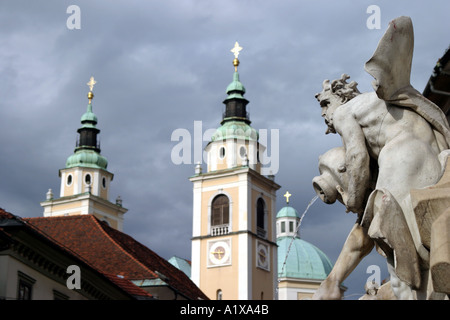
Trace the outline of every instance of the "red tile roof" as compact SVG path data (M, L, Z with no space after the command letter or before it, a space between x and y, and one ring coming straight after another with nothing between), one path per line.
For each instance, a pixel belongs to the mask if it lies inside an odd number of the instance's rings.
M14 219L18 218L18 217L8 212L1 208L0 209L0 220L7 219Z
M76 216L42 217L38 218L25 218L25 220L43 234L55 240L75 253L84 260L105 275L119 275L128 280L160 279L159 273L165 276L163 280L174 290L188 299L208 299L198 287L181 271L151 250L128 235L112 228L100 221L92 215L78 215Z
M119 277L116 275L104 275L112 282L124 290L128 293L135 297L140 297L140 299L150 298L154 297L149 293L147 292L143 289L137 286L127 279Z
M16 226L18 225L29 230L50 243L61 249L65 253L73 256L98 272L100 271L90 264L88 260L85 259L76 252L72 251L71 248L64 245L57 240L41 230L34 225L27 223L30 219L24 219L14 215L0 208L0 231L0 235L6 229L1 227L1 225L6 226ZM152 298L152 295L141 288L135 285L129 280L120 278L115 275L111 275L100 272L101 275L105 277L126 293L140 300ZM13 222L17 220L17 224Z

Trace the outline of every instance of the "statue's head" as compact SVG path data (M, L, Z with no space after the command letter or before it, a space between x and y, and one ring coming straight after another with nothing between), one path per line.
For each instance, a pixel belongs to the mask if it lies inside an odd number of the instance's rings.
M319 102L322 109L322 115L328 128L327 133L335 133L333 122L333 114L336 108L344 104L359 94L361 94L357 88L357 82L353 81L348 84L346 80L350 78L347 74L343 74L340 79L337 79L330 82L330 80L326 80L322 83L323 88L321 92L315 95L316 98Z

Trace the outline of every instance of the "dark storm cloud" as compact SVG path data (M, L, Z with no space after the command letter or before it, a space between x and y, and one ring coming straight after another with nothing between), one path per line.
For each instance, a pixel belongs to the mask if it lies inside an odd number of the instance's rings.
M177 142L171 141L171 133L180 127L194 133L194 121L203 121L203 130L219 127L227 85L231 82L233 70L231 48L237 40L244 48L240 56L239 75L245 87L253 127L257 129L278 129L280 134L280 168L275 180L283 187L278 193L277 210L285 204L283 194L288 190L292 193L291 203L301 214L314 195L311 180L318 173L317 164L319 155L340 144L339 136L324 136L325 126L320 116L320 108L313 95L320 91L323 79L334 79L347 72L358 83L361 91L370 91L372 78L363 70L365 61L369 59L390 20L401 15L411 15L414 24L416 40L412 74L412 84L421 92L437 60L448 46L448 1L329 1L176 1L76 1L81 10L81 30L69 30L66 26L67 8L73 1L3 1L0 5L0 147L0 206L22 217L42 216L40 204L49 188L59 195L59 172L74 149L81 116L86 110L88 89L85 84L92 74L98 82L94 89L93 110L98 115L102 153L109 161L108 169L115 174L111 189L111 202L120 194L128 210L123 230L166 258L176 255L189 259L192 222L192 184L188 179L194 172L194 165L175 165L171 160L171 151ZM302 238L322 249L334 262L355 220L353 213L346 214L342 205L326 205L317 201L306 215L301 230ZM349 295L362 292L368 265L379 264L386 276L384 261L373 252L346 282ZM369 30L366 26L367 6L377 4L381 10L381 30Z

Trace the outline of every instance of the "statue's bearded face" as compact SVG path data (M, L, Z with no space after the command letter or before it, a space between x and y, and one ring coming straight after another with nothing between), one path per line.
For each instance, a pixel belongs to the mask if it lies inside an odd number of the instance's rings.
M346 74L343 74L340 79L335 80L331 81L327 79L322 84L322 91L315 96L319 102L322 109L322 115L328 128L325 134L332 133L336 133L333 122L333 116L336 109L340 106L344 104L352 99L360 93L357 87L357 83L354 81L347 83L347 81L350 77Z
M342 103L340 99L336 95L331 94L330 90L325 90L320 93L316 95L316 97L320 104L321 108L321 115L324 119L326 126L327 124L327 129L326 134L331 133L336 133L333 122L333 116L334 112Z
M357 82L353 81L349 83L346 82L350 78L347 74L343 74L340 79L338 79L331 81L327 79L322 84L322 91L315 96L319 102L322 109L322 115L328 128L325 134L332 133L336 133L333 122L333 116L336 109L340 106L344 104L352 99L360 93L357 87Z

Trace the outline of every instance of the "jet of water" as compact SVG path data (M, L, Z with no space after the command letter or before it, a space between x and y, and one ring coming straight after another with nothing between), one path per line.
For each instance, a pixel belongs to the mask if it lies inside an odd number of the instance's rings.
M309 209L314 203L318 198L318 195L317 195L313 197L309 203L305 210L300 218L299 224L298 224L296 232L298 232L298 230L299 230L302 223L304 217Z
M304 217L310 208L318 198L317 194L316 196L311 199L305 210L300 218L300 220L296 230L296 234L298 234L298 232L302 223ZM286 263L291 247L293 242L295 238L295 236L293 236L287 250L286 254L282 267L281 274L283 273Z

